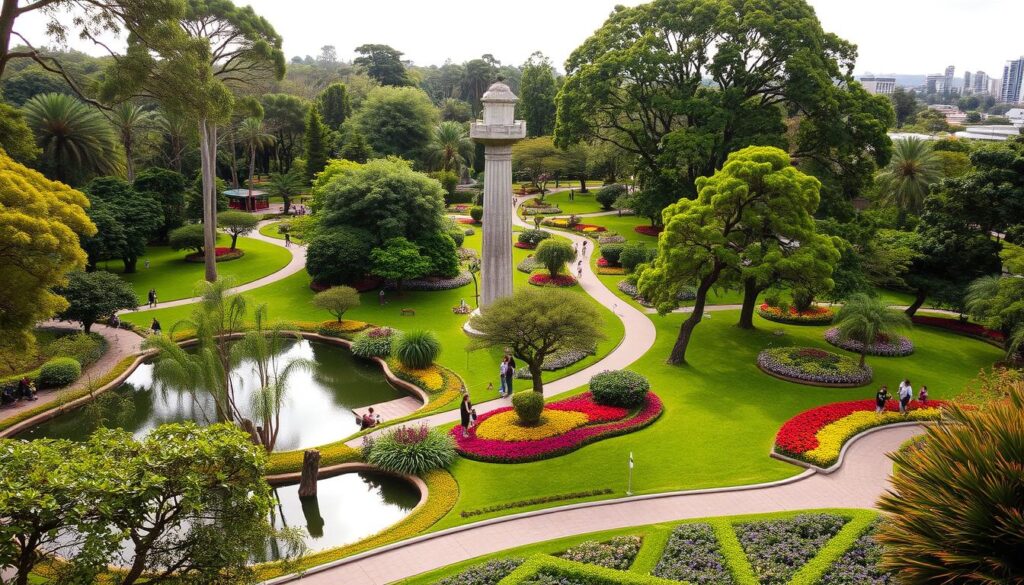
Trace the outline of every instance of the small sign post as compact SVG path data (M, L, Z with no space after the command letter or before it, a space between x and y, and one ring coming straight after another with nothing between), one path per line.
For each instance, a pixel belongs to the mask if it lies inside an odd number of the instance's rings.
M634 465L634 461L632 451L629 455L628 468L628 482L626 495L631 497L632 493L631 487L632 481L632 476Z

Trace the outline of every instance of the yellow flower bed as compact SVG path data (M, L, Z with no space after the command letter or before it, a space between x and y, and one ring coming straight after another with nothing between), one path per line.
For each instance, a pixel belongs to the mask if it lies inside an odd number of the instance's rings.
M435 364L423 369L414 369L403 366L400 361L395 358L389 358L387 361L388 366L397 376L413 383L430 393L435 393L444 390L445 382L445 377L440 367Z
M479 438L514 442L539 440L550 437L560 435L586 424L590 420L585 413L573 411L545 410L542 416L540 424L532 427L521 426L518 416L514 411L504 412L490 417L483 421L477 429L475 434Z
M345 320L339 321L334 320L332 321L325 321L317 325L316 330L322 335L336 335L344 333L351 333L361 331L369 327L369 323L353 320Z
M906 421L916 421L937 420L941 419L941 411L937 408L912 409L907 416L894 412L886 412L882 414L877 414L873 411L858 411L823 427L815 435L819 442L818 447L803 454L805 460L822 467L828 467L837 461L843 445L851 438L859 433L874 427Z

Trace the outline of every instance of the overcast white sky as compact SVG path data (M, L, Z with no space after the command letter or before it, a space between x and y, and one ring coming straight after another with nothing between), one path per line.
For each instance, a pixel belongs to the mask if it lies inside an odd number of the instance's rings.
M322 45L335 45L340 59L351 60L353 48L365 43L385 43L405 52L405 57L421 65L442 64L448 57L458 63L490 52L503 63L521 64L533 51L541 50L560 67L570 52L599 27L616 4L637 5L642 0L434 0L248 0L283 36L286 56L316 55ZM1004 61L1024 54L1024 35L1020 34L1024 17L1024 0L810 0L825 28L859 45L857 72L923 74L942 71L947 65L956 65L958 78L964 70L983 70L995 78L1001 75ZM17 21L15 28L35 43L44 43L43 19L26 16ZM95 53L88 45L76 42L73 47Z

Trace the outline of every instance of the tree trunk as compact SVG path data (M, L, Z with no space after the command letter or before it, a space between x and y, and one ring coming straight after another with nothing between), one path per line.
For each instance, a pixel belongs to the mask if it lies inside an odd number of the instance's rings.
M755 278L749 278L744 281L744 294L738 326L743 329L754 329L752 318L756 304L756 300L762 289L758 286Z
M126 170L127 180L129 183L133 183L135 179L135 168L133 160L133 147L131 139L125 141L124 145L126 161Z
M204 240L204 247L208 252L216 249L216 217L217 199L215 175L216 127L203 117L199 122L202 174L203 208ZM205 279L209 282L215 282L217 278L216 255L208 253L204 255L205 265Z
M915 301L904 311L907 316L912 318L920 307L924 304L927 296L927 290L923 289L918 289L916 293Z
M543 359L535 362L528 362L528 367L532 377L533 391L543 393L542 367Z
M586 181L587 181L586 177L583 177L579 179L580 185L580 193L588 193L587 185Z
M124 274L132 274L136 272L137 263L138 257L123 257L122 260L124 267Z
M83 332L88 335L91 331L91 326L92 326L94 322L93 321L89 321L83 320L82 322L83 328Z
M235 250L237 241L238 235L237 233L232 233L231 236L231 250Z
M317 487L318 473L320 462L320 452L315 449L304 450L301 478L298 490L298 494L300 498L313 497L317 496Z
M282 196L283 204L283 213L288 214L290 210L291 206L290 196Z
M865 366L866 360L866 352L867 344L864 344L864 349L862 352L861 351L859 364L862 369Z
M250 152L250 160L248 178L247 184L248 188L248 192L250 197L252 196L253 184L253 179L255 171L255 144L252 144Z
M671 365L686 363L685 354L694 329L702 319L707 295L711 287L717 280L721 269L715 269L711 274L703 279L697 290L693 310L690 317L681 325L680 332L667 361Z

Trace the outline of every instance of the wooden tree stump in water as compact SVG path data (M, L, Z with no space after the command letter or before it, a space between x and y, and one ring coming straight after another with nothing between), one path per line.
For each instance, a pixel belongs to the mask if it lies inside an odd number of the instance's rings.
M317 487L318 473L320 461L320 452L315 449L304 450L303 464L298 492L299 497L307 497L316 496L317 492Z

